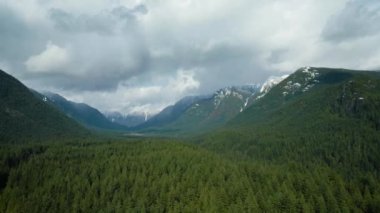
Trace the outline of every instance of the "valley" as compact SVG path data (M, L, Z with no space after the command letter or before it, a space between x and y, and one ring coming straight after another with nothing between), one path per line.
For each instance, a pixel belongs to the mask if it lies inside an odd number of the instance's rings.
M0 71L0 212L206 212L380 212L380 75L378 71L365 71L312 67L302 67L288 76L270 79L261 85L227 87L209 95L186 97L149 119L132 127L114 123L97 110L88 105L71 102L56 94L42 94L32 91L7 73Z

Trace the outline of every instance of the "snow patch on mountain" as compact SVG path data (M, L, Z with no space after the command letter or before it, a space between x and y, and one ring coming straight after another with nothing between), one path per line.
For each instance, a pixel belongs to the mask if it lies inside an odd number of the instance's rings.
M259 99L263 97L275 86L281 82L289 76L290 75L284 75L280 76L270 76L262 85L260 89L260 95L255 99Z
M264 93L264 94L268 92L269 92L270 89L274 87L274 86L278 84L286 78L288 77L288 75L284 75L282 76L272 76L267 79L263 84L260 89L260 93Z
M299 91L303 92L307 92L319 82L316 78L320 75L317 69L316 69L309 67L305 67L301 69L301 75L297 75L293 76L293 79L289 80L284 87L284 91L282 92L283 96L286 96L290 94L294 94Z
M213 100L214 98L214 104L215 108L219 107L219 106L225 98L232 97L234 97L242 101L242 109L244 109L248 104L249 98L256 94L259 86L255 84L252 85L238 86L227 87L222 89L221 89L214 93Z

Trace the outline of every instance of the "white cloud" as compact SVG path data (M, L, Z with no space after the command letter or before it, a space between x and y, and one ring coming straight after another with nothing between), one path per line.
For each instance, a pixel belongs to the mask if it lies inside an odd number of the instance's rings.
M50 41L49 41L46 46L45 50L39 54L30 57L25 63L26 66L29 71L34 72L40 72L47 73L60 72L70 61L70 56L69 51L65 48L60 47L54 44Z

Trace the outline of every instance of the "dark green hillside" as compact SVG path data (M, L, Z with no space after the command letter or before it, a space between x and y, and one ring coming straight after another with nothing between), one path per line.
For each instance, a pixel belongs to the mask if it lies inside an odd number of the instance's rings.
M310 72L300 69L275 87L266 95L230 122L226 128L218 133L209 135L202 141L204 145L212 149L224 152L236 151L243 153L253 159L267 160L284 163L292 161L307 163L322 163L338 169L348 175L356 170L360 171L373 172L379 175L380 161L380 76L378 72L361 72L337 69L317 68L311 68Z
M52 137L59 138L71 135L76 135L85 134L86 130L74 121L67 117L58 110L36 97L31 91L15 78L0 70L0 143L11 143L24 140L35 140L44 139Z

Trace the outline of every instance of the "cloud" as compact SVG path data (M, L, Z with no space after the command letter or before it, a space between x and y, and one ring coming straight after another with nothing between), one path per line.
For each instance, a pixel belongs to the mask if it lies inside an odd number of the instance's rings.
M147 8L143 5L138 5L130 9L123 6L119 6L114 8L110 10L105 10L101 11L96 14L80 14L78 15L70 13L58 8L53 8L49 10L49 17L54 24L55 27L61 31L68 33L89 33L110 34L114 34L118 30L125 27L128 29L134 26L137 16L148 14Z
M46 16L51 19L47 30L52 38L51 43L43 53L39 51L25 59L24 63L27 68L23 74L23 78L29 81L31 86L44 84L44 87L54 86L61 89L72 90L77 92L89 90L94 90L98 91L107 90L114 90L118 87L119 83L146 71L150 63L150 58L149 51L145 45L144 38L141 34L138 24L138 17L148 12L145 6L138 5L129 9L123 6L119 6L108 9L102 9L95 13L90 14L84 13L75 14L67 12L63 9L51 8L46 8Z
M27 24L21 15L7 4L0 3L0 61L2 61L2 65L4 65L0 68L10 72L18 77L22 77L22 74L24 70L24 61L37 51L40 49L40 45L45 45L47 42L40 38L39 33L35 32L41 28L32 23Z
M172 0L87 0L47 1L35 0L25 1L3 0L0 4L0 65L8 67L14 75L32 88L57 92L77 100L82 100L104 111L116 110L126 112L145 111L156 112L184 96L194 94L206 94L225 86L260 83L269 77L286 74L302 66L321 66L342 67L354 69L374 69L380 67L380 51L377 47L380 41L379 26L379 3L375 0L306 0L301 2L297 0L270 1L256 0L240 0L233 4L228 0L188 0L184 1Z
M37 55L32 56L27 60L25 64L28 70L34 72L47 72L45 73L54 72L58 70L59 70L70 62L70 58L69 51L66 49L55 45L51 42L49 41L44 51Z
M177 78L175 79L170 79L168 86L168 89L171 90L177 91L180 95L181 94L190 90L196 89L200 86L200 82L194 79L194 71L192 70L186 70L180 69L177 73Z
M353 0L348 2L342 11L335 15L330 18L322 33L323 38L328 41L343 41L353 39L357 39L370 36L378 35L380 32L380 2L376 0Z

